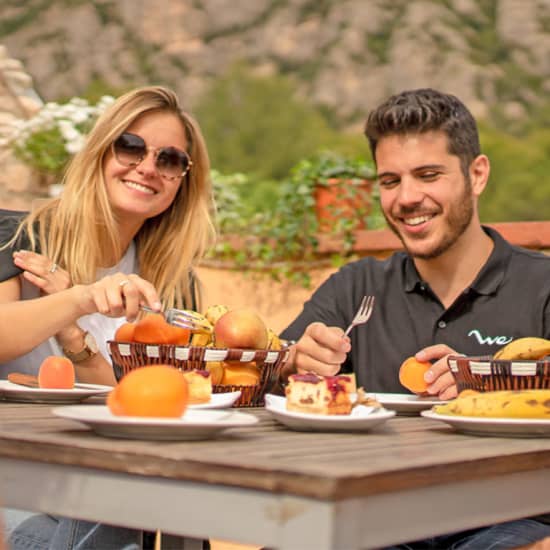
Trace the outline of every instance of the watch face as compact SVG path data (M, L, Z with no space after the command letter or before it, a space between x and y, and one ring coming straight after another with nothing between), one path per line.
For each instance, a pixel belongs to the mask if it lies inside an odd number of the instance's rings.
M94 354L98 352L98 346L94 336L87 332L84 340L85 344L88 348L91 353Z

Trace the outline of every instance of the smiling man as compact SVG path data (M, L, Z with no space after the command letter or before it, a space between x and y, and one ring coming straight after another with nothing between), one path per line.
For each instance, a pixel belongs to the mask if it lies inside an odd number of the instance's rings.
M394 95L369 114L365 131L377 169L381 207L389 226L402 242L405 250L382 261L368 257L346 265L321 285L304 306L303 311L280 336L297 342L284 373L311 371L330 376L341 370L355 372L357 384L372 392L405 392L398 379L399 366L410 355L433 364L425 375L429 394L445 399L456 397L456 387L446 361L447 354L490 355L510 340L524 336L550 337L550 257L510 245L497 232L479 223L478 201L489 180L490 160L481 153L476 122L464 104L454 96L429 89L418 89ZM522 520L410 544L402 548L504 549L536 541L550 534L550 527L540 518ZM368 323L354 328L348 337L342 336L364 295L375 295L375 307Z
M355 372L359 385L373 392L404 392L397 376L401 363L411 355L433 364L426 376L430 393L446 399L456 396L456 388L446 363L446 356L453 352L474 355L492 354L510 340L524 336L550 337L550 257L510 245L497 232L479 223L478 201L488 182L490 171L489 159L481 153L476 122L464 104L454 96L429 89L419 89L396 94L369 114L365 131L377 169L381 207L389 226L402 242L405 250L382 261L369 257L348 264L324 282L305 305L301 313L281 335L285 338L298 341L286 375L294 370L313 371L326 375L334 374L341 369ZM350 323L363 295L375 295L376 304L369 322L354 329L349 338L342 338L343 329Z

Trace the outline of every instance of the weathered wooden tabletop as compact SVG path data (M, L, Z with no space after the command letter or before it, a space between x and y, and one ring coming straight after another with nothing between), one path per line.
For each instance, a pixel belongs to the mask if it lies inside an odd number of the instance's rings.
M550 511L547 490L550 480L550 438L520 439L461 435L445 424L419 416L395 417L365 433L325 433L292 431L277 423L265 409L242 410L260 418L256 425L231 429L211 440L170 442L129 440L101 437L79 423L54 416L49 405L0 403L0 497L5 505L141 529L159 530L194 541L209 537L262 545L283 550L330 550L374 548Z
M440 484L449 481L470 480L550 467L550 438L521 439L462 435L442 423L421 417L396 417L370 431L362 433L324 433L291 431L278 423L263 409L241 409L259 417L260 422L249 427L232 429L206 441L170 442L127 440L101 437L79 423L59 418L51 413L51 406L0 402L0 456L11 458L95 468L118 472L249 488L331 501Z

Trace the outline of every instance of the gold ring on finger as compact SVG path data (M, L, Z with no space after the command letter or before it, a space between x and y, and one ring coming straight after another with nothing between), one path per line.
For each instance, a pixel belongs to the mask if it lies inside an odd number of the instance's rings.
M122 288L127 284L131 282L127 279L126 279L124 280L119 283L119 287Z

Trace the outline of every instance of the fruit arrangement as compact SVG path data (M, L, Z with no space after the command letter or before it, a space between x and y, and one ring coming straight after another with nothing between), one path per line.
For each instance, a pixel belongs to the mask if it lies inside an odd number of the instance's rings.
M455 399L447 403L434 406L433 410L437 413L443 415L471 416L476 417L550 419L550 390L491 391L482 393L471 390L465 390Z
M204 314L189 310L182 310L184 314L190 318L190 328L181 328L168 323L161 313L146 313L141 319L134 323L125 323L118 328L113 339L118 342L133 342L151 344L166 344L204 346L223 348L256 349L265 349L280 350L282 346L279 338L272 330L267 328L260 316L250 309L244 308L230 309L223 305L214 305L207 308Z
M108 343L116 375L118 379L132 370L147 364L167 364L180 370L200 369L209 371L214 393L241 390L241 397L236 406L263 404L263 396L273 385L277 378L277 371L287 355L278 336L268 328L260 316L251 309L243 308L231 309L223 305L212 305L202 313L189 310L178 312L188 328L179 328L168 323L162 314L146 313L136 323L126 323L117 330L112 341Z

